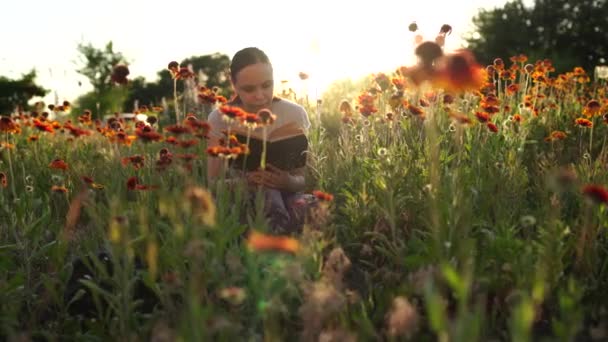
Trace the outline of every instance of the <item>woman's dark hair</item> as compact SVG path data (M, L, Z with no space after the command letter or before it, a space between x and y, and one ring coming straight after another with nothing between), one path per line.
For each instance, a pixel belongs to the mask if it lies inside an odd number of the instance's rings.
M230 68L230 73L233 83L236 79L236 75L244 68L250 65L258 63L266 63L271 65L270 61L267 55L261 50L255 47L247 47L237 52L232 58Z

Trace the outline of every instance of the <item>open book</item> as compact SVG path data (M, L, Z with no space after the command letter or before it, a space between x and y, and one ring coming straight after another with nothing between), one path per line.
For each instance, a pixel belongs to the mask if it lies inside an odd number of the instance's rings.
M269 133L266 139L266 164L271 164L280 169L287 171L306 166L307 157L306 153L308 148L308 140L302 129L295 124L287 124L276 129ZM249 154L240 156L232 161L230 165L234 168L249 171L260 169L264 140L261 128L251 133L249 140ZM235 132L235 135L241 144L247 144L247 133Z

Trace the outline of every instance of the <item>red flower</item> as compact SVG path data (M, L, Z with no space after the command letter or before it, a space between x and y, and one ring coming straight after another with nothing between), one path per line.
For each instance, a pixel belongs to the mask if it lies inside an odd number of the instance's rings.
M56 169L67 170L69 166L68 165L66 162L61 159L54 159L49 165L50 168L52 169Z
M1 187L6 188L8 185L8 180L7 176L4 172L0 172L0 186L3 186Z
M324 192L319 190L315 190L311 193L319 200L328 202L333 200L333 195Z
M583 194L585 195L594 201L594 202L599 203L608 204L608 190L607 190L603 187L599 185L591 184L585 186L582 190Z
M127 76L128 76L130 72L127 66L122 64L119 64L114 67L111 77L111 80L116 83L119 84L123 85L128 83Z
M178 135L186 133L191 133L191 129L190 128L186 126L176 125L173 125L165 127L165 131Z
M127 180L127 189L130 190L149 190L157 188L157 186L144 185L140 184L138 178L135 176L131 177Z
M247 114L247 112L240 108L235 106L231 106L225 105L220 107L220 112L222 112L228 120L234 120L239 119L243 117Z
M498 132L498 128L495 124L491 122L487 122L487 124L486 124L488 128L491 132L496 133Z
M490 118L490 116L488 113L482 112L475 112L475 115L479 122L484 123L488 122Z
M583 127L589 127L587 128L593 127L593 122L587 119L583 118L578 118L575 120L575 124L580 126Z

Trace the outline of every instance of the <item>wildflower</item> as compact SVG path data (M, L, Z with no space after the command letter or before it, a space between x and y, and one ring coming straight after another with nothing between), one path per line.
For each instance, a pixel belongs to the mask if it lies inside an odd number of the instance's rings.
M194 139L189 139L191 140L181 140L177 142L178 145L183 148L189 148L198 144L198 140Z
M135 176L131 177L127 180L127 189L130 190L149 190L157 188L156 186L144 185L143 185L139 183L139 179Z
M126 134L124 131L120 131L110 138L111 143L112 142L117 143L127 146L131 146L132 142L138 137L135 136Z
M421 65L425 67L429 67L433 65L434 61L443 55L443 51L441 47L437 44L433 42L424 42L418 46L415 50L415 55L420 59Z
M600 112L601 108L601 104L596 100L590 100L585 106L583 110L583 114L587 117L592 117Z
M511 121L519 123L522 119L520 114L517 114L513 115L513 117L511 117Z
M4 188L6 188L8 185L8 179L7 175L3 172L0 172L0 186Z
M261 120L257 114L250 113L246 113L244 117L241 118L241 123L245 126L253 129L257 127L257 125L261 123Z
M262 109L257 112L257 116L259 117L260 121L263 125L271 125L275 122L276 118L276 115L272 113L269 109Z
M149 126L146 126L141 129L137 129L135 132L136 136L141 140L145 142L158 141L162 140L162 135L155 131Z
M171 61L168 65L168 70L172 73L177 73L179 70L179 63L175 61Z
M17 134L21 132L21 130L19 124L13 121L11 117L5 116L0 116L0 132L4 132L13 134Z
M422 115L424 114L424 110L422 108L409 104L408 103L407 108L412 115L416 115L417 116Z
M567 136L567 134L565 132L561 131L552 131L550 135L544 139L548 142L552 141L557 140L562 140L566 138Z
M68 189L64 186L60 186L54 185L51 187L51 191L55 193L67 193L68 191Z
M375 82L377 83L381 90L382 91L384 91L390 87L391 83L391 82L387 75L383 73L378 73L374 78Z
M84 183L89 185L91 188L100 190L104 188L104 186L100 184L94 182L94 180L90 177L86 176L82 176L81 179Z
M199 187L191 187L186 190L185 194L186 202L189 206L189 208L193 215L199 219L202 223L208 226L214 226L216 222L216 208L211 193L206 189Z
M69 166L68 165L66 162L61 159L54 159L49 165L50 168L52 169L56 169L67 170Z
M49 122L44 122L40 120L36 119L34 119L33 123L35 128L41 131L50 133L54 133L54 130L53 125L48 123Z
M481 67L476 62L472 53L462 49L461 51L445 56L438 61L436 82L440 86L452 92L460 92L468 90L477 90L483 85L484 77Z
M418 30L418 26L416 22L415 21L411 23L408 26L408 30L411 32L416 32Z
M485 112L481 112L477 111L476 113L475 111L475 115L479 122L484 123L488 122L490 120L490 116L489 114Z
M575 120L575 124L579 126L584 127L590 128L593 127L593 122L587 119L583 118L578 118Z
M141 168L144 166L144 162L145 158L143 155L134 155L133 156L123 157L121 160L121 165L126 166L131 163L136 170Z
M497 58L493 61L493 65L494 69L498 71L502 71L504 68L504 63L502 59L501 58Z
M441 35L447 35L451 34L452 30L452 27L450 25L446 24L445 24L441 26L439 33Z
M379 156L383 157L387 155L388 154L388 150L386 148L382 147L383 148L379 148L377 152Z
M498 128L495 124L491 122L487 122L487 124L486 124L488 128L491 132L496 133L498 132Z
M25 190L28 194L29 193L33 192L34 188L32 187L34 186L28 185L25 186Z
M249 248L255 252L274 251L290 253L295 253L299 250L300 246L298 240L289 237L281 236L274 236L261 233L256 231L252 231L249 235L247 243Z
M114 67L111 75L111 79L114 83L123 85L128 83L127 77L130 73L130 72L127 66L123 64L119 64L115 66Z
M351 116L353 113L353 109L351 103L347 100L343 100L340 102L339 109L340 113L341 113L345 116Z
M596 203L601 204L608 204L608 190L604 187L600 185L593 184L589 184L582 188L582 193Z
M193 132L192 131L190 128L190 127L179 125L173 125L165 127L165 131L169 132L173 134L179 135L189 133Z
M314 190L312 193L317 199L323 202L328 202L333 200L334 198L334 196L328 193L318 190Z
M246 115L246 112L242 109L238 107L234 106L231 106L225 105L220 107L220 112L224 114L222 118L225 122L231 123L235 121L240 119Z
M520 218L520 224L524 227L526 228L534 226L536 223L537 222L535 217L531 215L525 215Z
M149 116L146 118L146 122L151 125L153 125L158 121L157 117L153 116ZM156 110L156 107L153 108ZM163 109L159 110L162 111L162 110ZM160 106L159 108L161 108Z

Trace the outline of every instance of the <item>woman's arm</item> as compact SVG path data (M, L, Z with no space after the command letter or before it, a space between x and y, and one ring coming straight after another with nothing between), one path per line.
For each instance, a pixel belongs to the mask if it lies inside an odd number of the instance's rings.
M300 168L289 171L285 171L277 168L270 164L266 164L266 170L262 171L255 171L248 174L248 178L250 182L260 184L268 187L291 192L299 192L304 190L305 186L305 168Z

